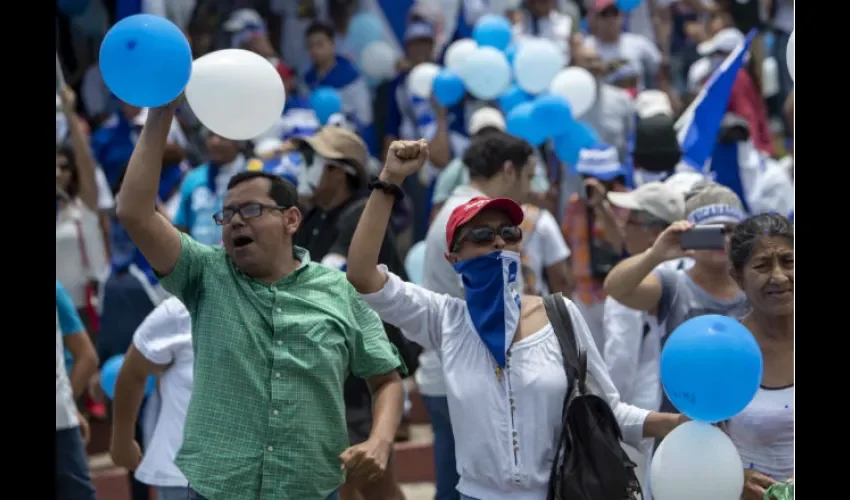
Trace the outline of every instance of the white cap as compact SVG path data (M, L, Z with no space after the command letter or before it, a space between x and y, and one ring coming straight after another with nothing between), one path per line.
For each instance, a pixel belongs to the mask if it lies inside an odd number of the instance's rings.
M254 149L254 155L261 158L270 158L280 152L284 142L278 138L271 137L260 140L256 143Z
M698 183L707 179L703 174L696 172L679 171L671 175L671 176L664 180L664 184L684 197Z
M646 212L669 223L684 219L685 206L684 197L663 183L659 182L648 182L629 192L608 192L607 197L608 201L614 205L621 208Z
M265 27L265 22L258 12L256 10L248 8L243 8L233 11L233 12L223 26L224 30L230 32L239 31L250 25Z
M701 43L697 46L697 51L701 56L705 56L713 54L717 52L731 53L743 42L745 38L741 31L734 28L725 28L716 33L711 39L705 42Z
M503 114L497 109L490 107L483 107L474 112L469 119L468 128L469 135L473 135L477 133L485 127L492 127L502 131L506 131L506 123Z
M662 114L672 118L674 114L670 100L668 96L665 92L658 90L644 90L637 95L635 102L635 107L639 118L645 118Z
M696 93L702 86L702 82L710 75L712 68L712 64L709 58L704 57L699 59L692 64L688 70L687 80L688 90L691 92Z

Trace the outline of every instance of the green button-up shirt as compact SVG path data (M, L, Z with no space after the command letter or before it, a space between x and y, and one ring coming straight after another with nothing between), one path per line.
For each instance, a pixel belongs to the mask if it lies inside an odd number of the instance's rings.
M344 482L337 456L348 447L342 384L350 372L362 378L405 368L395 348L388 340L379 317L359 297L342 272L311 262L305 249L294 249L302 264L294 272L270 286L252 279L239 271L221 248L201 244L183 233L181 255L173 272L161 280L163 287L180 299L189 309L193 324L194 386L184 431L184 442L175 461L194 489L209 500L323 500Z

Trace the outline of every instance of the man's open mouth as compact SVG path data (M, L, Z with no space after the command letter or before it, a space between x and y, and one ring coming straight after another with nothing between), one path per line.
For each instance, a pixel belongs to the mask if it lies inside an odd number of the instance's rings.
M244 247L254 242L253 238L246 236L238 236L233 239L234 247L239 248Z

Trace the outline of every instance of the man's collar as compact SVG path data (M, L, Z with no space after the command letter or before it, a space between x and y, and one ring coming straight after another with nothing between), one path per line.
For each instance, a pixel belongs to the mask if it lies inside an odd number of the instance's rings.
M296 271L301 269L311 262L309 251L304 248L297 246L293 245L293 252L296 259L300 261L300 265L296 269Z

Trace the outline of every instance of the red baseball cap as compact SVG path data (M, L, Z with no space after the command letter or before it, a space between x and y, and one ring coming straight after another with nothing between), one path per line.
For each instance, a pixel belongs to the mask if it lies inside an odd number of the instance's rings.
M593 7L593 12L598 13L607 8L612 6L617 7L615 0L595 0Z
M507 215L513 224L517 225L521 224L524 218L524 213L520 205L511 199L505 198L495 198L477 197L455 208L450 215L446 228L446 236L447 248L451 249L454 237L457 229L464 225L482 211L487 209L500 211Z

